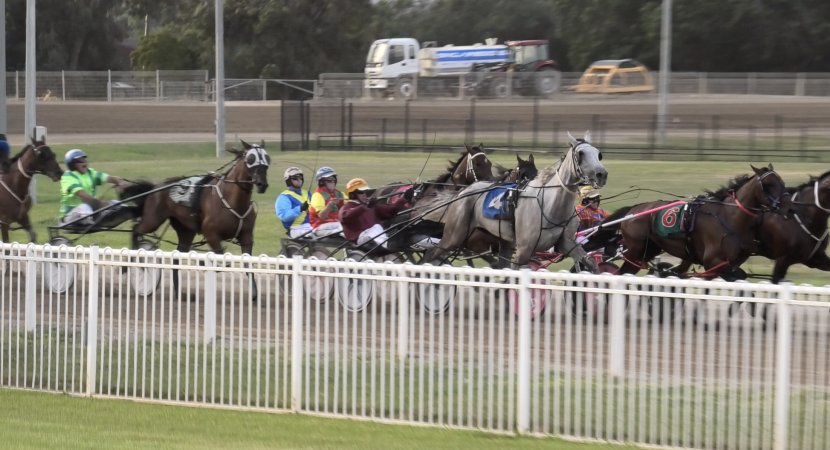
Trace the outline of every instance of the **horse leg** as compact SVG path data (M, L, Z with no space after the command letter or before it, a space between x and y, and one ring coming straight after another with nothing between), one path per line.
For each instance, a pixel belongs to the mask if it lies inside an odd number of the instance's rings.
M443 236L441 240L437 246L430 249L425 253L423 260L424 262L432 264L443 264L448 262L446 259L451 252L461 245L470 233L466 230L455 229L449 230L445 228Z
M239 238L240 246L243 254L252 255L253 239L253 231L243 233ZM256 304L258 295L258 287L253 274L249 272L247 274L251 291L251 301ZM244 267L248 268L247 263Z
M0 234L2 234L2 242L5 243L9 243L9 225L4 222L3 222L1 223L0 224Z
M171 218L170 223L177 235L177 251L182 253L189 252L191 249L196 233L185 226L177 220ZM173 282L175 291L179 293L179 273L178 269L173 269ZM175 266L179 264L179 260L175 259L173 262Z
M775 260L772 277L772 284L778 284L785 277L789 267L793 264L787 257L783 257Z
M37 242L37 238L36 233L33 228L28 214L24 214L22 218L19 221L22 227L28 232L29 238L29 242ZM5 236L4 239L5 242Z

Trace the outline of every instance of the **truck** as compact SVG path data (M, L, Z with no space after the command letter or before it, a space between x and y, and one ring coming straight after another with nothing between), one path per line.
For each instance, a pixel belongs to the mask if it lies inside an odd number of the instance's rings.
M507 41L503 44L497 44L495 39L489 38L483 43L464 46L447 45L439 47L433 42L424 42L422 46L415 38L389 38L373 41L366 59L364 88L372 98L385 98L390 96L403 99L413 98L419 92L432 94L489 96L499 98L507 97L513 92L528 95L547 97L558 90L561 77L556 62L549 58L547 40Z

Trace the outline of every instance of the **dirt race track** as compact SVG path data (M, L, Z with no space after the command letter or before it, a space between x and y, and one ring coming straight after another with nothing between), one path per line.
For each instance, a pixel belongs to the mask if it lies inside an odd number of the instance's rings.
M215 106L210 103L191 103L55 102L39 102L36 108L37 124L47 126L51 143L90 142L114 142L212 141L214 132ZM668 110L673 117L718 115L727 120L731 118L764 122L777 115L791 119L814 120L830 117L830 98L820 97L758 96L714 96L671 96ZM656 115L658 102L657 96L625 97L571 96L539 102L539 114L555 120L600 114L620 117ZM275 139L280 133L280 102L226 102L226 135L231 136L237 134L252 139ZM469 115L470 105L467 101L412 102L413 118L426 112L431 120L455 119ZM482 111L477 117L509 118L518 121L530 121L534 106L528 101L503 102L478 101ZM356 101L360 111L355 113L356 129L361 121L376 122L382 117L395 117L401 115L402 103L393 101L368 102ZM24 125L24 105L22 101L10 101L8 105L8 127L10 140L19 143Z

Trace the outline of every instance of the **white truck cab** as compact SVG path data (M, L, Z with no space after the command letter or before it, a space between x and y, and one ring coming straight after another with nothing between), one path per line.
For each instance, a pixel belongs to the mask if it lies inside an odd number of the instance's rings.
M419 71L418 53L420 49L418 41L412 38L390 38L377 40L373 42L368 53L365 69L365 87L375 96L383 95L387 89L393 88L395 90L402 89L409 92L399 92L408 98L412 93L412 81ZM392 87L390 83L397 84L398 88Z

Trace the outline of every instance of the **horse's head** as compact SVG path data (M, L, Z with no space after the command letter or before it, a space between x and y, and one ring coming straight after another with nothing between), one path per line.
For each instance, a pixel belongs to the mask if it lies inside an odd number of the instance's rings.
M244 151L231 150L244 165L244 171L249 182L256 186L258 193L264 193L268 187L267 173L271 160L264 147L264 141L260 144L250 144L242 140Z
M537 177L538 173L538 170L535 164L534 158L533 154L530 154L528 160L524 160L517 154L517 166L515 170L516 176L516 181L521 182L531 180Z
M503 181L509 183L523 183L536 178L538 174L538 170L535 164L533 155L531 153L528 160L524 160L518 155L516 155L517 161L517 166L512 169L506 169L499 166L502 173L499 178Z
M828 171L813 180L814 200L814 205L824 212L830 213L830 171Z
M569 152L575 173L579 180L579 184L589 184L596 188L601 188L606 184L608 175L607 171L601 163L602 153L590 143L590 132L586 131L585 135L581 139L574 138L568 131L568 135L571 147Z
M494 176L492 172L492 162L489 160L484 152L483 144L471 147L465 144L466 151L458 161L453 169L452 182L458 185L469 185L478 181L490 181L494 180Z
M771 163L767 167L757 168L751 165L758 183L751 183L755 188L753 192L754 193L756 205L762 207L768 207L775 211L779 211L784 203L783 202L791 196L787 191L783 179L774 170ZM745 184L750 186L750 183Z
M43 141L33 141L33 143L24 148L18 161L18 168L26 177L36 174L43 174L49 177L53 181L59 181L63 174L63 170L57 162L55 154L49 146Z

